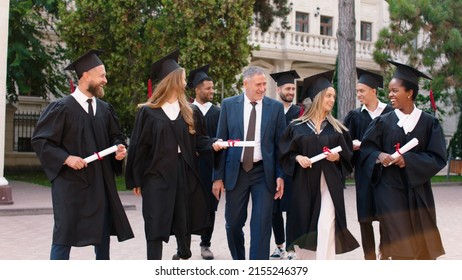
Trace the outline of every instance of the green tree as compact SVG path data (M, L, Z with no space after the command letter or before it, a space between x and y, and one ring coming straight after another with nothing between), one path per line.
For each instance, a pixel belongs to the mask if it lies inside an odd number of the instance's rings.
M443 102L449 113L460 112L462 100L460 92L462 83L462 51L462 15L460 11L462 7L462 1L456 0L415 0L411 1L399 0L388 0L390 13L390 26L380 31L374 54L375 61L386 67L386 59L404 56L408 58L408 63L416 67L423 66L427 68L433 79L431 82L425 81L424 89L432 89L436 101ZM430 112L431 108L429 96L419 95L417 101L420 106ZM437 112L443 117L447 112L440 106ZM456 131L456 136L462 132ZM458 130L461 126L459 121Z
M458 0L415 0L411 1L399 0L388 0L391 21L389 27L381 30L375 46L374 60L383 66L387 66L386 59L404 56L408 58L407 63L416 67L423 66L427 68L433 79L431 83L427 83L425 87L432 88L436 100L442 102L451 100L446 96L452 96L452 104L456 104L456 96L453 89L460 88L462 81L462 54L461 50L462 46L462 14L458 11L462 10L462 2ZM421 100L426 103L426 108L430 108L429 96L427 96ZM444 113L440 107L439 112Z
M156 1L142 0L75 0L64 3L60 8L60 22L58 26L60 38L66 42L69 52L69 59L74 58L91 48L102 49L106 51L101 57L107 68L108 80L105 99L116 108L124 130L128 135L131 131L137 104L146 100L147 88L151 63L176 48L180 48L180 65L188 71L204 64L211 64L211 75L216 82L219 90L223 88L226 92L225 96L234 94L236 77L247 64L251 49L247 42L248 31L252 24L253 2L241 0L199 0L195 1L169 0Z
M57 0L11 0L10 5L7 68L7 99L11 102L16 102L19 95L32 96L36 96L47 98L50 93L56 97L60 96L65 88L65 78L59 69L63 60L61 46L50 39L54 32L53 23L57 10Z
M165 47L158 41L160 30L147 30L147 25L156 18L160 5L159 1L139 0L70 0L60 4L60 20L58 24L59 38L66 42L67 48L67 58L71 60L91 49L101 49L105 51L101 58L106 67L108 82L104 99L113 105L116 109L125 133L130 134L134 119L137 104L146 100L147 88L147 81L149 77L150 63L155 56Z
M209 0L184 1L164 0L162 9L157 20L152 23L151 30L164 29L158 40L165 46L180 48L180 65L189 70L207 64L211 65L209 74L216 82L218 101L223 97L235 94L236 77L248 63L248 59L252 49L247 40L249 29L252 24L252 2L244 0L229 0L225 1ZM167 53L163 50L162 54Z
M257 26L264 32L268 31L269 27L273 24L275 18L281 18L281 31L288 30L290 27L287 17L291 11L291 7L292 3L288 4L288 0L275 0L271 1L267 0L255 0L254 3L253 9Z

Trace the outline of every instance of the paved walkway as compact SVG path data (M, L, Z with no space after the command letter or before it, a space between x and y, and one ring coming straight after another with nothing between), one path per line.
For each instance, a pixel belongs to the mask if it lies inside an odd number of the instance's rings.
M53 223L50 192L49 188L22 182L10 181L14 203L10 205L0 205L0 260L48 260L49 254ZM440 184L433 187L437 209L438 223L447 255L438 258L444 260L462 260L462 243L459 238L462 234L462 184ZM130 192L121 192L120 196L135 234L135 238L124 242L119 243L114 237L111 241L111 258L119 260L141 260L146 259L146 254L144 232L144 223L141 212L141 199L135 196ZM227 245L224 224L224 197L219 205L215 230L212 241L212 250L218 260L231 260ZM355 188L349 185L345 191L347 218L348 227L356 238L360 240L359 226L356 219L355 196ZM94 259L93 246L79 248L72 248L71 259ZM351 252L336 256L341 260L363 260L362 249L359 248ZM164 259L170 259L175 252L176 246L174 236L164 247ZM199 236L193 236L192 245L193 259L200 260ZM247 251L249 247L249 229L247 224L245 228L246 247ZM273 244L271 250L275 249Z

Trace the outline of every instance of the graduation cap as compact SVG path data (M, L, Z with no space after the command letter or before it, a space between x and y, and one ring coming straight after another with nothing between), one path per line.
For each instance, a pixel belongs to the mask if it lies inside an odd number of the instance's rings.
M305 78L303 82L303 88L302 93L299 98L299 102L302 102L305 98L309 97L312 101L318 93L327 88L333 86L331 82L334 74L335 70L332 70L321 73Z
M390 63L396 66L397 67L393 77L394 78L405 80L413 84L418 86L420 77L432 80L430 77L414 68L410 66L396 62L391 60L386 60Z
M358 79L358 83L364 84L372 88L376 89L380 87L381 89L383 86L383 80L384 80L383 76L360 68L356 68L357 72Z
M151 68L151 72L150 76L152 81L156 81L161 80L164 78L169 74L180 67L178 64L179 53L179 49L177 49L152 64Z
M90 50L86 53L78 58L73 62L67 66L64 70L75 70L78 77L80 78L83 74L83 73L103 64L101 60L99 59L99 55L103 53L105 51L101 50L97 50L91 49L93 50Z
M206 79L211 79L208 75L208 73L210 65L208 65L208 64L193 70L189 73L187 85L189 89L195 89L200 83Z
M291 71L287 71L275 73L270 74L270 75L277 84L278 87L289 83L294 84L295 79L300 78L300 77L296 71L294 70L289 70Z

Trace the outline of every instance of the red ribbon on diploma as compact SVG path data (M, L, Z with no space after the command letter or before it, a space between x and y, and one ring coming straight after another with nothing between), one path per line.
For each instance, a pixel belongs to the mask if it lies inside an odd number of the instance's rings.
M235 142L241 141L239 140L241 139L238 139L234 140L227 140L229 148L230 147L234 147L235 146Z
M400 149L400 143L398 143L394 145L396 152L400 155L402 155L399 149Z
M101 158L98 152L93 153L97 156L98 160L103 160L102 156Z
M331 153L330 149L328 147L324 146L323 149L323 153Z

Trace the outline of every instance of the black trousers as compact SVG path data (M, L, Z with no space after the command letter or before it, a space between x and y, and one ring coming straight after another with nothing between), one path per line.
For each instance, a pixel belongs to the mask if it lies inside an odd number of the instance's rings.
M205 234L201 235L201 239L200 246L210 247L211 245L211 240L214 228L216 212L214 211L210 211L210 215L211 225L210 227Z

